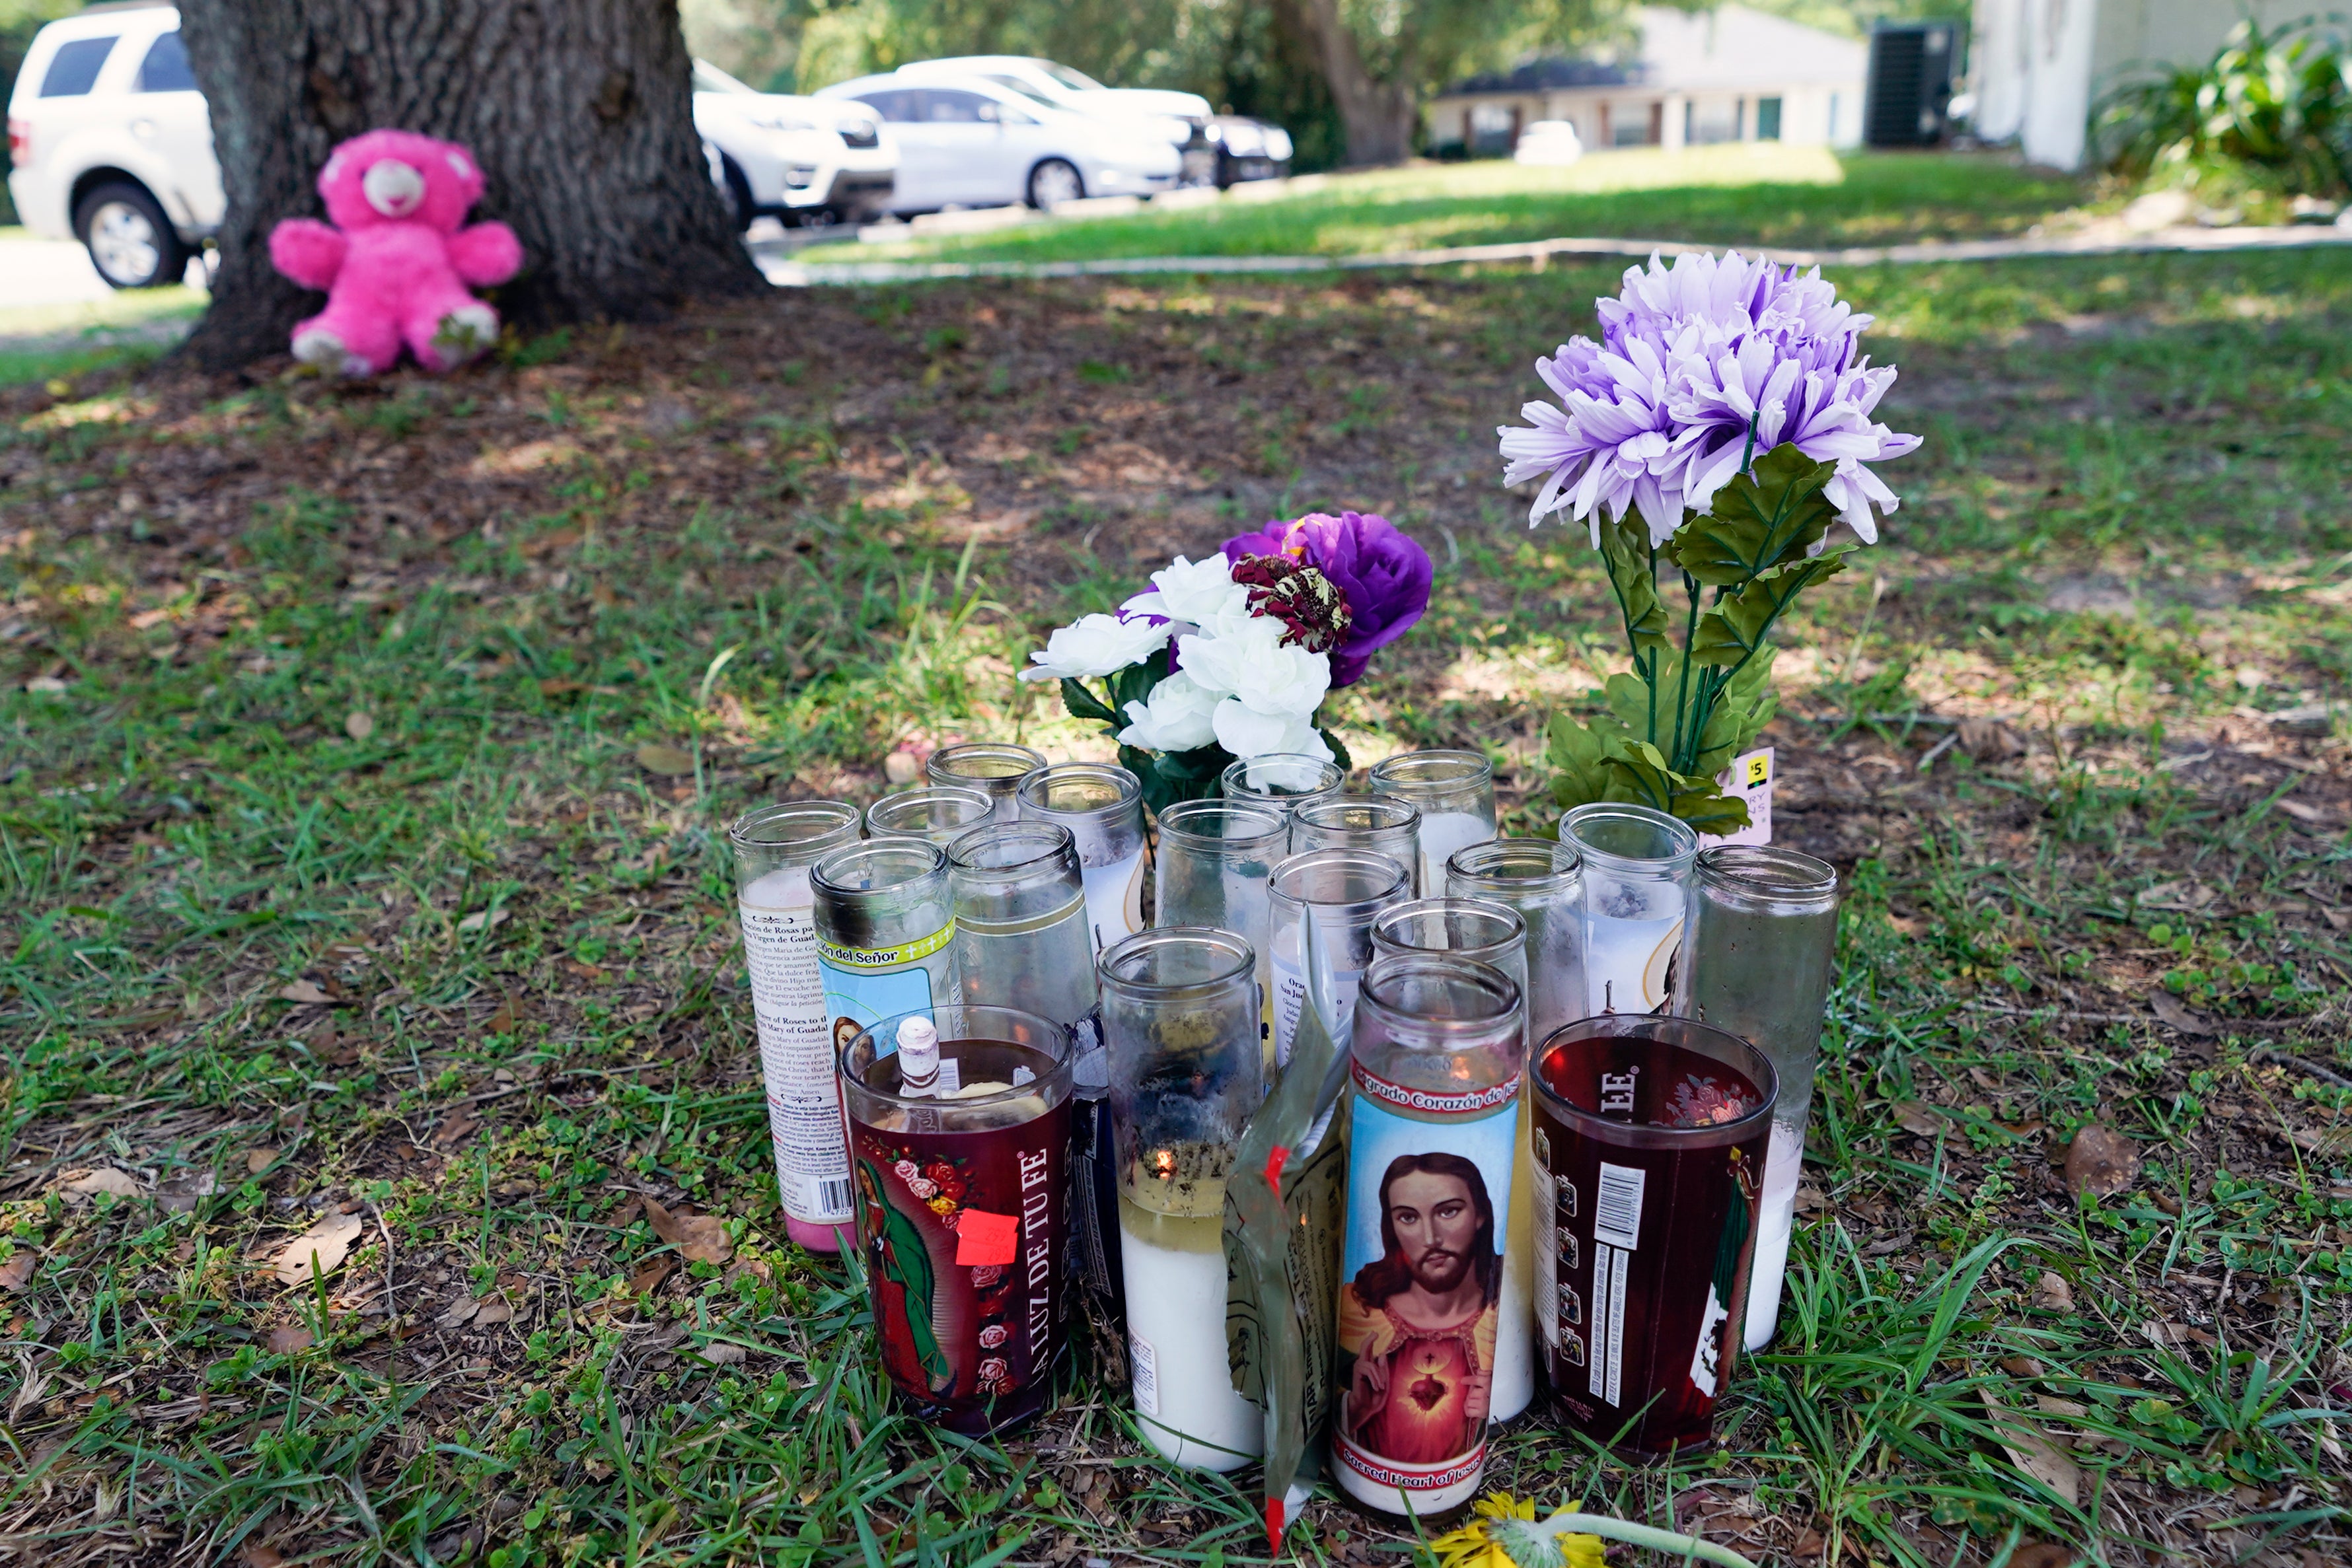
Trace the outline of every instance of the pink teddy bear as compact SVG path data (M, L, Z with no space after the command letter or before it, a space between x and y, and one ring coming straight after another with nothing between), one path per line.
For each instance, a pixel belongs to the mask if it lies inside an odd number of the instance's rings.
M327 309L297 326L290 340L293 357L327 373L353 376L382 372L394 365L404 340L424 368L439 371L465 363L495 342L499 319L467 286L493 286L514 276L523 260L520 242L508 225L493 222L460 228L467 213L484 190L484 180L469 152L457 144L399 130L376 130L342 143L330 157L317 182L333 225L303 217L282 220L269 236L270 256L278 270L299 285L329 293Z

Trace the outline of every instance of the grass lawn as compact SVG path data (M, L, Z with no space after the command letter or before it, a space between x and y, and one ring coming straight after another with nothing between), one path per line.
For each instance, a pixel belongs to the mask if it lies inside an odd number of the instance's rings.
M207 298L202 291L176 286L163 288L120 291L95 301L0 308L0 386L68 378L101 368L147 362L165 351L202 313Z
M1038 225L972 235L885 246L845 245L810 248L795 258L814 262L886 259L1047 260L1207 255L1341 255L1593 235L1815 247L2014 235L2084 197L2084 183L1991 154L1838 154L1822 148L1752 142L1676 151L1637 149L1594 155L1565 169L1525 168L1506 161L1433 164L1307 179L1298 193L1267 199L1245 187L1208 206Z
M1440 568L1433 612L1338 709L1360 762L1408 746L1475 743L1496 759L1509 828L1542 822L1541 721L1586 695L1614 658L1591 552L1497 487L1492 431L1538 389L1528 361L1587 323L1614 267L1523 276L1053 284L798 293L673 324L563 334L447 382L86 378L0 392L0 890L15 917L0 975L0 1542L26 1563L946 1564L1263 1561L1249 1486L1150 1463L1132 1437L1118 1345L1082 1343L1056 1412L1001 1446L946 1437L891 1413L854 1277L783 1240L720 829L745 806L792 792L871 798L890 751L983 735L1101 754L1013 671L1047 627L1269 516L1343 505L1384 511L1429 543ZM1781 659L1780 840L1835 860L1852 880L1781 1340L1735 1383L1722 1452L1674 1469L1626 1469L1529 1421L1499 1437L1491 1483L1700 1528L1761 1562L1940 1565L2345 1561L2352 1382L2352 761L2324 708L2351 695L2352 259L2286 253L1876 269L1839 277L1904 373L1883 413L1928 444L1885 471L1906 498L1884 543L1816 598ZM1321 1565L1411 1562L1412 1534L1318 1500L1288 1554ZM2070 1138L2095 1119L2131 1139L2140 1164L2120 1193L2077 1205L2059 1174ZM646 1200L721 1218L730 1257L686 1263L647 1224ZM288 1289L267 1264L314 1225L350 1237L339 1269Z

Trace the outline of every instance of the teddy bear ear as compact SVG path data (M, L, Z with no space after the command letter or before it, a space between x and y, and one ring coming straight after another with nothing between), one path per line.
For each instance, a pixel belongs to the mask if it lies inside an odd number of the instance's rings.
M331 156L320 175L321 181L331 182L339 177L342 165L342 159L341 153Z

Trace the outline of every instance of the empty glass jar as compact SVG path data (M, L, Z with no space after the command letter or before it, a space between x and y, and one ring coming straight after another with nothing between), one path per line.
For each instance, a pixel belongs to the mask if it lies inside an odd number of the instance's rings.
M1419 810L1405 800L1389 797L1360 795L1334 795L1298 804L1292 810L1291 851L1295 853L1327 848L1349 849L1386 855L1405 868L1416 896L1420 891L1418 835L1421 821Z
M1514 908L1525 924L1529 1040L1538 1043L1559 1027L1587 1015L1581 953L1580 868L1573 848L1546 839L1499 839L1454 852L1446 865L1444 890L1451 896L1490 900Z
M1154 926L1199 925L1237 933L1262 951L1265 938L1270 882L1274 867L1286 856L1289 823L1279 808L1231 800L1203 800L1174 803L1160 813Z
M1481 754L1464 750L1423 750L1393 756L1374 766L1369 778L1371 793L1409 801L1420 810L1418 888L1423 896L1436 896L1442 891L1446 862L1456 851L1492 840L1496 833L1496 807L1492 767Z
M961 786L926 786L884 797L871 803L865 814L869 839L920 838L945 848L964 832L993 819L996 802L982 791Z
M925 771L932 784L960 786L981 790L994 802L996 819L1010 821L1018 816L1017 791L1020 782L1030 773L1049 764L1045 756L1032 748L1012 743L966 743L941 748L930 754Z

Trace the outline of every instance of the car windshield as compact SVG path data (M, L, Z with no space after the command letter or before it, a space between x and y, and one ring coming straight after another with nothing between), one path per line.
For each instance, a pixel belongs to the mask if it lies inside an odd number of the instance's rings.
M1012 76L990 74L983 78L1048 108L1059 108L1055 100L1031 86Z
M697 59L693 65L692 77L696 90L759 96L755 89L706 61Z
M1080 91L1105 90L1104 85L1073 68L1050 61L1040 60L1035 63L1043 72L1063 86Z

